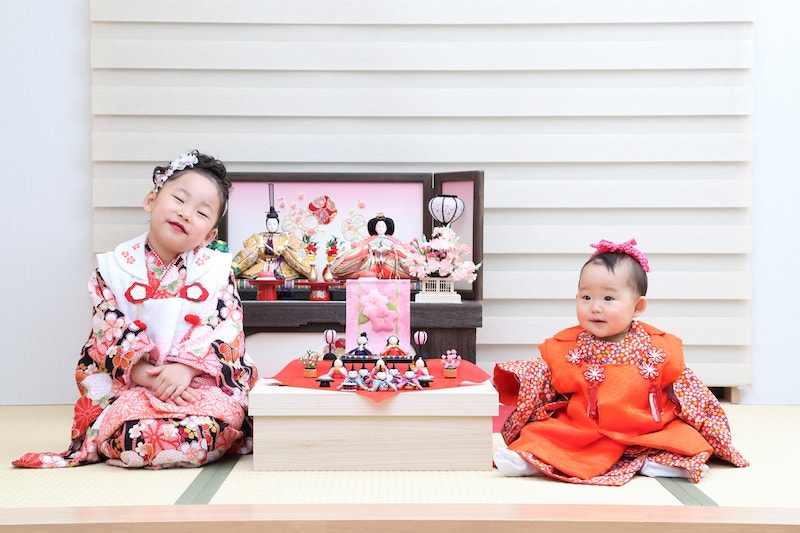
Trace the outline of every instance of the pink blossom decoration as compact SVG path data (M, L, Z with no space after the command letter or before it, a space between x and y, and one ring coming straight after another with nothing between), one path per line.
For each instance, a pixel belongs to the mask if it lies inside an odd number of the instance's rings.
M444 367L450 369L459 367L461 363L461 357L455 349L450 349L445 352L441 357L442 363Z
M474 281L477 277L477 270L482 266L462 257L471 252L471 247L458 242L458 235L448 226L434 228L431 240L424 239L415 239L406 245L408 257L401 260L412 275L419 279L427 277L433 274L443 277L449 277L456 281Z
M361 296L359 303L361 307L361 313L365 319L372 323L372 329L377 332L382 331L392 331L398 315L395 310L390 309L388 297L380 293L377 289L374 288Z

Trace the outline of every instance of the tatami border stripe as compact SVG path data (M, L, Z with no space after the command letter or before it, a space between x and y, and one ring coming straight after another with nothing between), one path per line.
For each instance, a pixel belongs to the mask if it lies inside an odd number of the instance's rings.
M659 477L655 479L685 506L718 506L718 504L699 489L696 485L685 479L667 478Z
M203 466L200 472L194 480L176 501L175 505L203 505L208 504L226 479L239 460L240 456L236 455L230 455L224 457L217 461Z

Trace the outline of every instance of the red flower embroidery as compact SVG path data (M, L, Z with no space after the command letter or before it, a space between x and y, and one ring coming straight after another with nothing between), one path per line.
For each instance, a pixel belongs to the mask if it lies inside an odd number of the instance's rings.
M205 265L203 264L210 259L210 255L208 253L202 252L204 253L199 254L195 260L195 264L199 266Z
M77 430L78 435L82 434L97 418L102 413L103 408L93 403L92 399L84 396L77 401L74 407L74 418L73 420L74 430Z
M186 299L197 302L204 301L208 298L209 294L207 290L199 283L192 283L194 284L187 285L180 289L179 296Z
M41 468L43 463L41 459L40 454L34 453L27 453L18 459L12 462L12 465L19 467L28 468Z
M334 202L331 198L326 195L323 195L316 198L309 204L308 208L312 215L315 216L321 225L327 225L334 219L338 212Z
M148 299L152 298L154 291L151 286L138 282L134 282L125 293L125 296L127 300L133 303L141 303Z

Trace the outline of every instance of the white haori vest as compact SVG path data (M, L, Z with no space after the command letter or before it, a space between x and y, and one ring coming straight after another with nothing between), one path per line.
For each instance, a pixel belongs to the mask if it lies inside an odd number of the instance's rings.
M145 244L148 232L136 238L121 244L112 252L97 254L98 268L103 278L115 295L119 309L132 321L138 320L146 326L146 333L158 347L149 356L150 364L162 365L174 347L184 339L192 324L186 320L187 315L197 315L202 323L215 313L218 301L217 296L219 289L228 282L231 270L232 255L203 247L195 254L192 250L186 254L186 284L179 297L160 299L150 299L145 257Z

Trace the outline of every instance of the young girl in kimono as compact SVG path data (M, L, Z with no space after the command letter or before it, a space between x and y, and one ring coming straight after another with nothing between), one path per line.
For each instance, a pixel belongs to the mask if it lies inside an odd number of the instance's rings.
M540 345L541 359L500 363L495 368L494 381L503 403L516 406L501 430L508 447L497 450L493 459L499 471L507 476L545 475L574 484L622 485L637 473L649 476L684 477L698 483L712 454L737 466L748 466L747 461L732 447L727 419L716 398L684 363L681 340L636 319L646 310L648 260L636 247L635 239L619 245L605 240L592 247L597 249L581 270L576 298L578 325L562 331Z
M228 453L246 454L252 450L252 420L246 416L248 392L257 379L257 370L245 352L241 304L231 269L231 256L205 247L217 236L217 226L226 209L231 185L224 165L214 158L194 151L153 170L154 187L144 198L143 209L150 214L149 231L97 257L98 267L91 275L89 288L93 304L92 330L76 367L76 381L81 395L75 405L70 448L64 454L28 453L12 464L32 468L76 466L104 461L114 466L157 468L201 466Z

